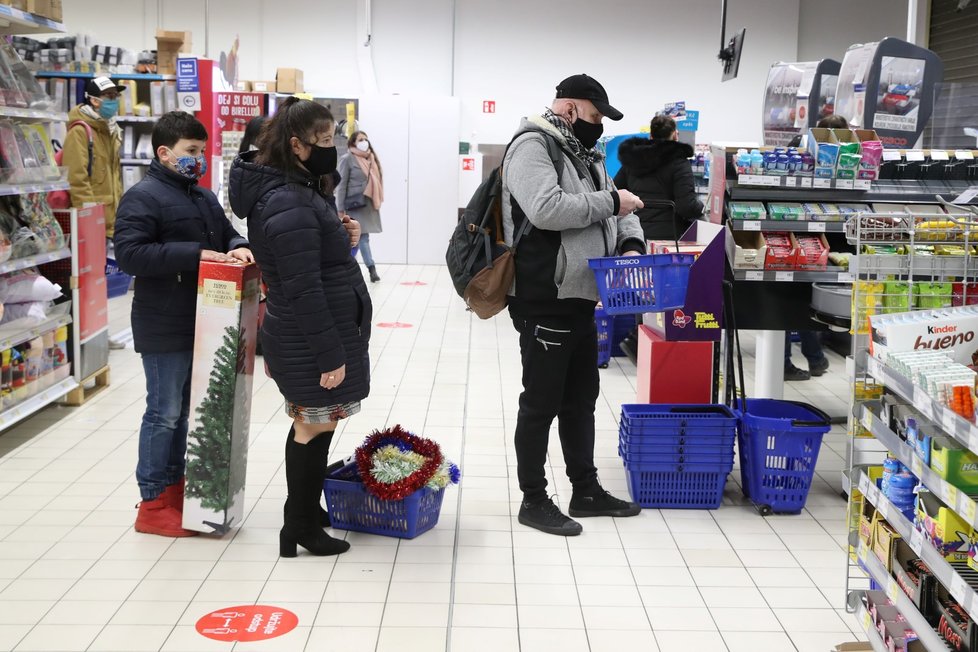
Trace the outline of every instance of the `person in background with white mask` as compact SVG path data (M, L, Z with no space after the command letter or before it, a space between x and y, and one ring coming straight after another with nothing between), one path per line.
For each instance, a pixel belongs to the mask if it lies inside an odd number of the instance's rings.
M338 168L341 179L335 194L338 211L342 215L347 214L361 225L359 250L368 269L371 282L375 283L380 281L370 247L370 234L383 232L379 210L383 202L383 176L382 169L371 142L365 132L358 131L353 133L349 139L349 150L340 161Z
M254 262L249 243L233 229L214 193L197 185L207 168L206 148L208 135L204 125L187 112L170 112L160 118L151 135L155 156L146 177L125 193L119 207L115 241L117 260L122 270L136 277L131 321L136 353L140 353L146 377L147 403L140 431L136 477L142 499L135 525L135 531L169 537L182 537L197 534L182 528L185 457L189 422L191 371L194 344L199 262Z

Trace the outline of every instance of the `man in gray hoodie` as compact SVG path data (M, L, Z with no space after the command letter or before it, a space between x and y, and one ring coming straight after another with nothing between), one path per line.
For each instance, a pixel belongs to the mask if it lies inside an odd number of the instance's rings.
M548 495L545 467L551 423L557 417L560 442L573 492L568 510L572 517L631 516L639 514L640 506L613 497L600 486L594 461L594 411L599 389L594 311L598 298L595 276L588 266L588 258L645 254L645 243L639 220L632 212L644 206L639 198L626 190L617 190L606 171L602 154L594 149L603 129L601 119L621 120L623 114L609 104L606 89L587 75L573 75L560 83L551 109L539 117L524 119L503 161L503 223L507 245L517 241L515 282L509 293L509 311L519 335L524 378L515 437L519 483L524 496L519 515L519 522L547 533L566 536L581 534L582 525L563 514ZM547 148L547 138L557 142L565 159L559 178Z

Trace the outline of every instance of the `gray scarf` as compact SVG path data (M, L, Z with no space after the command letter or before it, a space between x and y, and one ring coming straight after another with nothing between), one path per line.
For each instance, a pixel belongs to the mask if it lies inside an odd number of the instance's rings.
M594 148L590 149L586 149L574 133L572 129L564 118L554 113L551 109L547 109L542 117L559 130L566 140L570 148L577 158L581 160L588 168L596 161L602 160L602 155Z

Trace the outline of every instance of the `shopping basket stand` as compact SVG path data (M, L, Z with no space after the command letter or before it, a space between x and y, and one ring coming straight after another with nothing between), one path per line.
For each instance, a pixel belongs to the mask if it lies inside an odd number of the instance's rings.
M778 513L800 513L804 507L812 483L823 436L831 428L829 416L816 407L796 401L768 399L747 399L740 342L734 314L732 281L724 280L727 347L725 357L725 400L739 415L738 441L743 494L752 501L762 516ZM736 370L739 374L740 392L738 396L734 365L734 349L736 349Z

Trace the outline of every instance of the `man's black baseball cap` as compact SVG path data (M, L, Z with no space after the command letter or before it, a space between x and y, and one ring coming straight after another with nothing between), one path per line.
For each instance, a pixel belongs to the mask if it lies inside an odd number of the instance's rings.
M620 121L624 116L620 111L609 104L607 93L602 85L592 78L585 74L578 74L567 78L560 82L556 88L558 98L590 100L602 115L614 121Z

